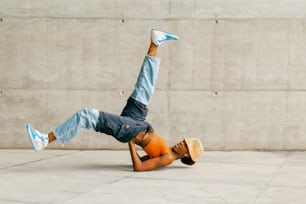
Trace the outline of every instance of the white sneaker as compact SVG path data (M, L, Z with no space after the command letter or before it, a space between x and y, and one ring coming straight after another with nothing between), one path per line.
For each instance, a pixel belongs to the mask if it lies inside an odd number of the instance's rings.
M151 38L153 43L157 46L159 46L164 42L172 39L177 40L178 40L178 36L174 34L169 33L161 30L153 29L151 31Z
M47 147L49 138L48 139L48 135L40 133L39 131L33 129L31 124L27 124L26 126L29 138L33 147L36 152L41 150Z

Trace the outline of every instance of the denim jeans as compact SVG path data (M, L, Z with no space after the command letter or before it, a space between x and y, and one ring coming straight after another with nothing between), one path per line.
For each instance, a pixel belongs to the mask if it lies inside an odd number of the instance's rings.
M158 58L149 56L147 55L145 58L139 74L138 77L134 90L131 95L131 98L135 99L135 100L140 102L145 105L148 105L151 97L152 96L155 89L155 86L159 71L160 61Z
M85 128L90 129L113 136L116 139L121 142L128 142L140 132L144 130L148 131L152 129L151 125L145 121L148 112L147 107L154 92L160 64L160 59L147 55L145 58L138 76L134 89L125 106L120 116L89 108L84 108L77 112L53 131L54 135L61 144L64 144L71 140L74 136Z

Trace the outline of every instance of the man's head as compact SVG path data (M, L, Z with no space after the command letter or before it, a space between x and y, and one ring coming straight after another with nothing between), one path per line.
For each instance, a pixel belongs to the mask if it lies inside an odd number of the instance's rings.
M182 163L189 165L191 165L195 164L197 158L201 155L204 150L203 146L201 142L198 138L185 138L184 141L186 144L188 153L188 157L187 155L182 158L181 159Z

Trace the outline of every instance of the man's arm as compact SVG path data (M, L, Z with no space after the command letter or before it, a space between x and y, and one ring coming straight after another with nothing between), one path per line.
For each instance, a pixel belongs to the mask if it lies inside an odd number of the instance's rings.
M136 150L134 141L132 139L129 143L129 147L132 160L133 166L134 171L147 171L152 170L169 165L170 164L173 162L173 158L171 155L167 154L161 155L160 157L154 158L151 159L147 156L140 158Z

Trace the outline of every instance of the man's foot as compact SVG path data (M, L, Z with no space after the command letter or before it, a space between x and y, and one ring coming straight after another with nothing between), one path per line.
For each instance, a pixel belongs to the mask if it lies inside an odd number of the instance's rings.
M178 40L178 36L174 34L169 33L161 30L153 29L151 31L151 38L153 43L158 47L164 42L172 39L177 40Z
M40 133L39 131L33 129L31 124L27 124L26 126L29 138L33 147L35 151L39 151L47 147L48 143L48 135Z

